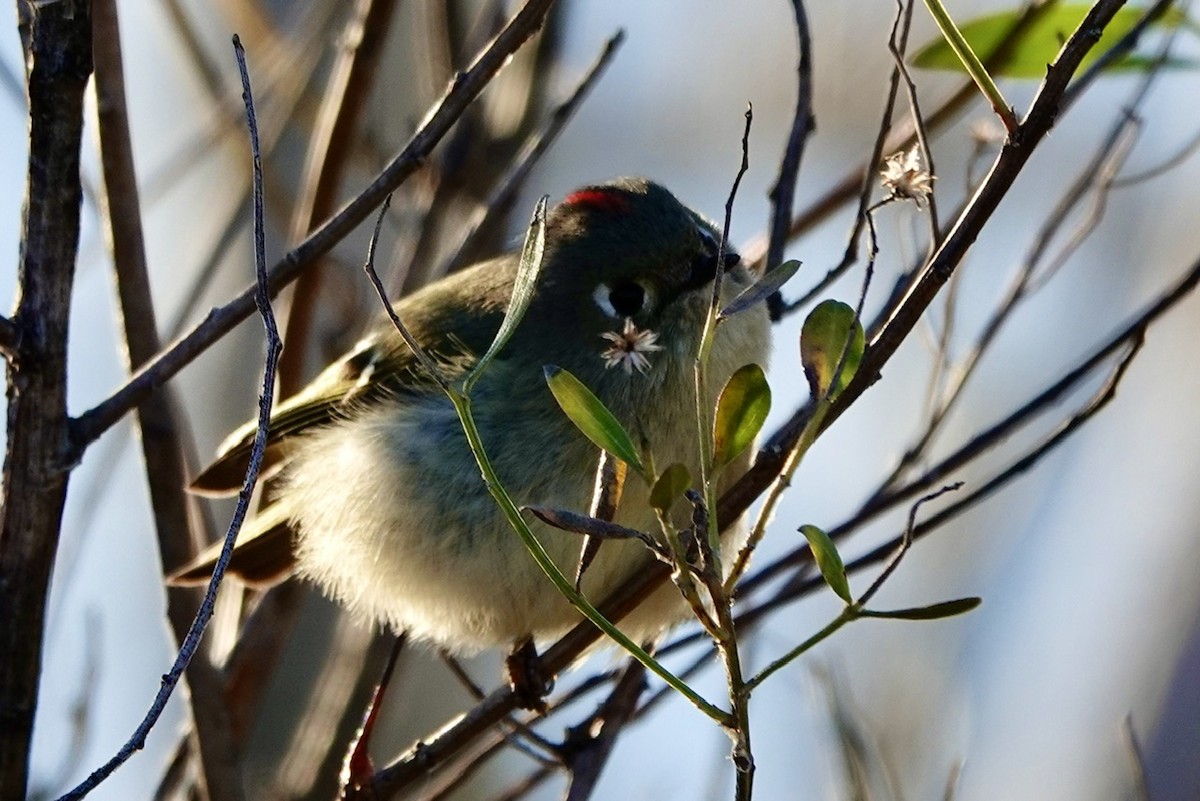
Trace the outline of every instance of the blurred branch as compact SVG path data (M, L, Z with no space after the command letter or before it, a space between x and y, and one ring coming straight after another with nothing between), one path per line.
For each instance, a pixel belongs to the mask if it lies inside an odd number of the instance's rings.
M637 661L629 659L612 691L592 716L568 730L564 748L569 756L570 780L565 796L565 801L585 801L593 796L601 773L609 758L618 735L632 718L637 707L637 701L646 688L646 668Z
M812 105L813 86L812 75L812 51L810 27L803 0L792 0L798 43L797 90L796 107L789 136L776 181L769 195L772 207L768 246L762 272L764 274L782 262L783 252L788 239L796 185L807 141L814 128Z
M554 0L529 0L466 72L459 73L446 93L408 144L363 192L271 268L268 274L269 290L272 296L289 283L352 230L391 192L415 172L465 109L507 61L510 55L540 27ZM234 300L214 310L185 336L159 355L113 395L74 420L71 429L70 454L75 458L133 407L251 314L254 308L254 290L248 288Z
M393 637L367 627L344 612L340 615L335 633L309 699L278 764L274 766L272 783L262 795L272 798L308 799L319 801L339 797L339 773L343 766L347 743L353 741L354 733L363 722L363 710L368 704L394 641Z
M245 743L258 717L259 708L265 696L268 683L301 609L305 588L298 580L293 578L267 590L261 597L241 628L237 641L223 668L226 702L232 721L232 735L235 743Z
M353 13L338 38L341 48L325 91L315 127L310 140L301 182L301 191L292 222L292 241L301 240L335 209L345 170L354 149L353 142L378 70L378 65L397 7L397 0L356 0ZM280 367L280 395L286 397L301 389L307 378L305 364L311 352L310 330L322 280L323 264L319 263L296 280L287 315L285 338L292 346L283 355Z
M318 35L327 29L330 4L315 4L313 12L294 42L293 52L286 53L281 66L285 76L274 81L282 88L271 95L273 102L264 115L261 132L264 167L270 176L275 153L290 130L289 126L300 116L311 78L317 73ZM165 329L169 338L177 337L194 311L204 301L204 290L210 286L231 246L238 240L248 212L252 190L250 178L240 173L233 178L238 182L238 197L225 205L225 216L216 228L220 233L216 235L182 295L182 302L173 312ZM160 193L179 180L184 172L199 162L199 158L223 133L223 129L215 131L208 139L187 142L181 154L168 160L158 175L146 182L149 187L159 183ZM222 96L215 96L214 101L220 108L218 121L225 119Z
M550 147L611 62L617 51L624 41L624 31L618 31L608 39L603 49L569 97L555 108L542 128L527 140L507 171L485 202L477 206L464 226L463 232L450 254L434 274L445 275L463 264L465 255L473 251L477 245L480 233L492 221L508 212L521 186L541 157Z
M175 31L179 37L182 48L188 57L195 74L199 76L211 97L215 100L220 100L224 87L221 70L214 59L210 58L201 42L200 37L183 7L182 0L164 0L163 5Z
M102 209L111 247L130 373L153 357L160 347L146 261L133 153L127 114L120 37L115 0L93 0L94 79L103 180ZM168 388L148 396L136 410L163 575L186 562L195 554L194 539L190 530L181 434ZM241 796L241 780L219 676L203 654L188 667L192 712L196 723L204 775L203 787L215 798L235 799ZM201 594L174 587L167 594L167 615L177 643L184 641Z
M0 801L20 801L26 794L29 752L41 669L45 609L72 460L68 455L70 432L66 405L68 320L80 226L80 151L83 121L83 97L92 68L90 3L37 4L24 0L18 4L29 100L28 159L17 276L19 288L17 307L10 326L20 347L17 361L8 363L8 403L0 539L0 667Z
M339 5L329 2L302 4L303 19L295 25L295 31L286 42L275 49L257 45L255 51L262 68L256 70L257 93L267 101L260 104L264 156L272 149L271 143L278 135L277 131L292 114L313 78L319 73L318 67L323 50L323 43ZM212 86L205 85L209 94L206 118L191 128L181 142L155 169L149 170L143 184L143 195L147 202L155 202L186 175L203 164L214 146L225 145L233 158L242 156L242 108L239 95L235 90L223 91L220 81ZM270 163L265 163L267 183L271 183L273 176ZM243 182L249 192L249 183L243 175Z

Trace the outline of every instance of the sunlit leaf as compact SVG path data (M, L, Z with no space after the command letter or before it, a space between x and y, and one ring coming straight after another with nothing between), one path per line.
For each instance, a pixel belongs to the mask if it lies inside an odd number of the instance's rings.
M650 492L649 501L651 507L665 512L691 487L691 477L687 467L680 463L673 463L665 469L656 481Z
M464 381L464 392L468 392L480 375L510 339L527 311L534 294L541 269L545 245L546 212L549 196L543 196L536 206L521 253L510 301L504 318L489 348L479 360Z
M989 59L1015 28L1025 10L1016 9L978 17L959 26L962 34L993 76L1038 79L1044 78L1048 65L1054 61L1061 48L1090 10L1090 4L1068 3L1052 3L1035 13L1035 18L1026 24L1004 58L996 63ZM1146 12L1145 7L1125 7L1117 11L1098 42L1082 61L1081 68L1086 68L1124 36ZM911 59L915 66L932 69L964 71L963 65L944 38L939 37L918 51ZM1160 27L1195 26L1178 8L1168 10L1152 24ZM1128 56L1114 62L1112 69L1146 70L1156 63L1153 59ZM1177 60L1166 66L1195 67L1194 62Z
M828 394L831 399L837 396L851 380L857 370L865 348L865 339L862 326L856 319L854 309L841 301L827 300L815 307L803 325L800 343L802 365L814 396L822 397ZM830 392L839 363L843 366L834 387Z
M714 466L719 468L733 461L754 441L769 413L771 402L771 391L762 368L756 364L748 364L736 371L725 385L718 399L713 429L714 443Z
M864 610L859 614L863 617L921 621L944 619L964 614L976 608L982 603L982 599L978 597L967 597L920 607L886 611Z
M832 590L847 603L852 603L852 598L843 562L831 539L821 528L811 525L802 525L799 530L807 540L821 574Z
M567 416L588 439L617 458L623 460L639 472L643 472L641 460L631 438L619 421L587 387L568 371L553 365L548 365L544 367L546 381L557 402Z
M721 319L731 317L765 300L793 277L800 267L802 262L796 260L787 260L765 274L755 283L741 292L727 305L718 314Z

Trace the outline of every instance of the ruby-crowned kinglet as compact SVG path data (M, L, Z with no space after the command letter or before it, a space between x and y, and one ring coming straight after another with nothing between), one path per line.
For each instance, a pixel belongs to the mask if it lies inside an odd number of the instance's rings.
M389 324L364 341L276 410L270 424L268 463L281 468L278 492L242 533L229 570L251 582L270 583L296 570L352 611L453 651L465 652L563 632L581 619L533 560L486 490L454 409ZM505 488L519 504L585 512L593 492L598 451L562 413L543 379L543 365L556 364L582 380L635 435L644 437L658 466L682 462L699 476L694 363L718 265L717 230L702 217L678 202L665 188L644 179L623 179L574 191L547 216L544 261L535 297L514 335L472 390L472 409L489 457ZM402 300L396 308L401 319L452 380L463 377L497 332L512 292L518 257L510 253L453 274ZM770 326L763 303L720 324L709 364L709 407L732 372L749 363L766 364ZM641 542L606 541L583 577L581 589L595 603L653 559ZM251 423L226 440L216 461L195 480L192 489L216 495L239 488L255 432ZM652 634L687 610L674 587L665 587L620 625L636 637ZM643 481L629 477L614 521L649 533L659 530ZM566 575L574 573L582 538L533 521L530 526ZM753 279L728 250L721 296L728 302ZM206 580L215 559L214 549L174 576L180 582ZM748 464L746 457L722 471L723 485L735 480Z

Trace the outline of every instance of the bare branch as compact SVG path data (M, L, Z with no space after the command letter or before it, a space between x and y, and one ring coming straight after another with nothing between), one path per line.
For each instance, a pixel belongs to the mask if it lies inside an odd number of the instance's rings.
M541 157L550 147L603 74L624 41L624 31L619 31L607 40L603 49L568 98L555 108L542 128L527 140L506 173L486 200L476 208L467 222L458 242L433 275L445 275L461 265L467 254L472 252L478 242L481 233L496 216L505 214L510 208L521 186Z
M8 364L8 409L0 525L0 652L0 712L5 744L0 750L0 799L16 801L25 797L30 743L41 669L44 619L49 580L57 549L71 461L67 456L70 429L66 406L67 331L79 235L81 188L79 170L83 115L83 96L92 67L90 3L45 4L19 3L27 76L29 108L29 150L18 269L19 299L10 327L21 347L21 360Z
M960 216L916 285L866 351L857 373L837 400L829 416L830 423L880 377L883 368L954 271L1021 171L1035 148L1053 125L1069 81L1083 58L1093 47L1107 23L1124 4L1124 0L1098 0L1061 50L1058 59L1049 69L1026 117L1002 149L987 179Z
M796 184L808 138L814 127L812 107L812 50L810 28L803 0L792 0L798 43L797 88L797 100L791 129L776 182L770 193L772 208L768 246L762 272L764 274L782 262L783 251L788 239Z
M155 355L160 346L146 260L134 161L126 107L123 64L115 0L93 0L95 84L104 201L102 205L112 251L130 374ZM166 388L149 396L136 409L163 575L187 562L197 551L189 522L182 438L172 397ZM203 653L188 668L191 707L196 724L204 777L202 788L213 797L235 799L242 796L242 782L234 752L222 683ZM190 589L169 588L167 615L177 643L185 639L202 594Z
M637 707L637 701L646 688L646 668L637 661L630 659L609 696L595 713L581 724L569 729L565 747L570 755L571 780L565 796L566 801L585 801L593 795L602 770L607 762L619 733L632 718Z

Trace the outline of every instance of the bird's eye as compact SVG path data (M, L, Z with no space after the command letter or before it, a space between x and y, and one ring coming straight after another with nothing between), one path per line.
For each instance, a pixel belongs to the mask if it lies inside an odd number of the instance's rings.
M639 313L646 306L647 298L647 290L640 284L633 281L623 281L613 285L601 284L596 290L594 297L597 304L605 314L615 318L631 317Z

